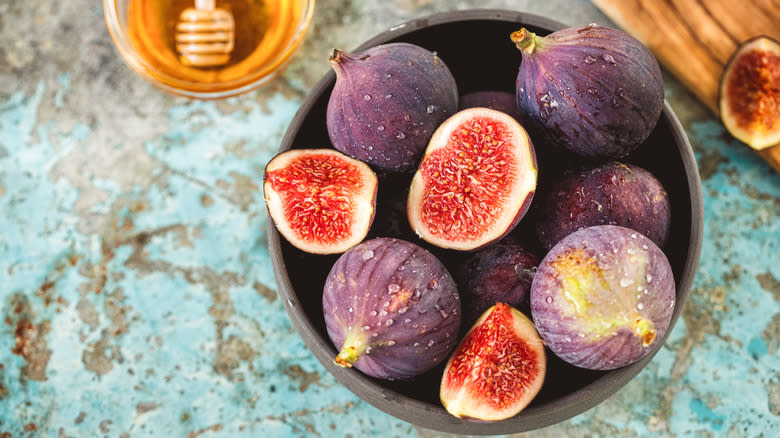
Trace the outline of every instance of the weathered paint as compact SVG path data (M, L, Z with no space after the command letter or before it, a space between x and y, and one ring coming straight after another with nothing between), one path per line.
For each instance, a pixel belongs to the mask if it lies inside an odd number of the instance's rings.
M451 8L451 2L432 0L319 2L311 35L286 73L258 92L221 102L193 102L165 95L136 77L119 59L106 33L100 8L83 0L68 2L41 0L33 7L23 2L0 2L0 430L0 437L163 436L211 437L290 436L447 436L404 423L367 405L334 380L303 345L276 295L265 238L267 222L259 181L265 163L274 154L284 130L308 90L328 68L326 57L330 47L350 48L392 23ZM702 175L706 216L701 267L683 315L664 347L645 370L612 398L578 417L537 432L532 436L780 436L780 264L777 255L780 230L780 177L744 147L729 137L721 125L668 76L666 94L690 135ZM494 7L524 10L572 23L610 23L586 1L466 1L457 7Z

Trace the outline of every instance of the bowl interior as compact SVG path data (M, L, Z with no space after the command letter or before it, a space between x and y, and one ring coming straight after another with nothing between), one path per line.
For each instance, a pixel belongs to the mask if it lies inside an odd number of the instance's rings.
M442 408L438 396L443 364L410 381L391 382L370 378L355 370L336 367L331 361L338 352L327 337L321 305L322 291L326 276L338 256L316 256L303 253L290 245L274 230L269 231L269 241L280 293L290 316L307 345L324 366L343 384L371 404L406 421L433 429L466 434L489 434L512 433L539 428L567 419L592 407L622 387L647 364L655 352L628 367L608 372L591 371L570 366L548 353L548 373L543 389L531 405L517 416L498 423L482 424L454 418ZM447 13L408 23L381 34L364 44L361 48L387 42L410 42L436 52L448 66L456 79L460 95L475 91L506 91L514 93L515 79L521 56L508 37L522 26L543 35L564 25L539 17L515 12L478 10ZM670 196L672 211L671 235L665 248L674 272L677 288L677 305L671 324L676 322L689 290L698 261L701 239L701 192L695 160L682 128L667 104L656 128L647 141L626 160L650 171L661 181ZM333 72L329 72L311 92L288 129L280 149L331 146L325 122L326 107L335 79ZM383 215L392 215L388 205L402 205L411 176L396 176L380 181L377 221L381 222ZM432 251L452 270L463 254L431 247L415 237L407 225L395 237L406 238ZM545 164L555 168L555 157L540 155L540 185L544 182ZM532 210L514 233L529 234ZM368 238L384 234L387 230L376 223Z

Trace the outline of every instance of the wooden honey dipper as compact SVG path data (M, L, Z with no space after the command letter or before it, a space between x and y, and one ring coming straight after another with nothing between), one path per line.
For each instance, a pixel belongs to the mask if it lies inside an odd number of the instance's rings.
M195 8L187 8L181 14L176 27L176 48L180 56L180 61L185 65L197 67L214 67L226 64L229 60L234 47L234 18L227 10L215 8L215 0L195 0Z

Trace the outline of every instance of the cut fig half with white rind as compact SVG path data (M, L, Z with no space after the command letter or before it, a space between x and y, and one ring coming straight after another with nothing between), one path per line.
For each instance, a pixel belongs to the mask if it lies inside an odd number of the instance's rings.
M516 226L529 208L537 183L537 165L534 148L526 130L512 117L502 112L486 108L478 107L463 110L448 118L434 133L411 183L407 206L407 214L412 229L424 240L439 247L464 251L475 250L486 246L502 238Z
M305 252L315 254L336 254L344 252L362 241L366 236L374 218L378 180L375 174L367 164L331 149L292 149L279 154L268 163L265 170L263 191L269 213L279 232L295 247Z
M542 388L546 376L547 362L544 344L530 319L515 308L499 302L484 312L457 347L446 364L440 388L440 399L446 410L453 416L480 422L491 422L503 420L516 415L528 406Z
M734 137L756 150L761 150L780 143L780 42L766 36L759 36L743 43L734 53L728 63L721 78L719 93L719 101L721 118L726 128Z

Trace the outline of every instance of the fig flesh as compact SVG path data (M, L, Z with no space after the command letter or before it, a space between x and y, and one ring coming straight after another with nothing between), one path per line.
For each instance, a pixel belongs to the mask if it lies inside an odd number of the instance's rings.
M536 187L537 167L533 145L524 128L512 117L502 112L486 108L468 108L457 113L445 121L434 133L411 183L407 206L407 214L412 229L424 240L439 247L460 250L476 250L501 239L515 227L528 209Z
M279 154L268 162L265 170L263 190L269 214L280 233L295 247L306 252L316 254L332 254L341 253L363 240L368 232L374 217L378 179L373 171L364 163L331 149L292 149Z
M502 91L479 91L462 95L459 99L459 110L476 107L484 107L504 112L516 119L520 119L515 94Z
M541 37L524 28L512 34L511 39L523 53L516 82L516 91L521 123L528 127L535 141L545 143L594 160L609 160L624 157L637 148L650 134L659 120L664 100L662 76L658 63L647 47L622 31L593 24L582 28L566 28Z
M660 247L664 245L669 233L671 221L670 199L661 183L648 171L637 166L618 162L610 162L594 168L569 173L556 180L539 196L536 226L537 235L540 242L547 251L564 237L579 229L597 225L619 225L634 229L645 235Z
M736 51L727 64L720 81L719 100L721 118L728 131L736 138L756 150L760 150L780 143L780 43L766 36L760 36L745 42Z
M326 280L323 295L323 309L328 336L339 351L334 361L339 366L355 368L372 377L391 380L411 378L427 371L445 360L457 342L461 319L461 308L459 296L454 280L444 266L434 255L413 243L393 238L375 238L361 243L341 255L332 268Z
M502 241L474 253L466 258L454 274L460 291L462 303L464 323L472 324L489 308L499 302L521 310L528 307L531 282L541 258L521 244Z
M512 417L522 411L537 395L543 384L546 372L546 358L543 342L530 320L519 311L503 303L497 303L483 314L470 330L452 354L445 367L440 388L440 398L446 410L455 417L485 422L498 421Z
M672 271L666 256L650 239L633 230L615 225L601 225L582 229L567 236L547 253L538 268L531 287L531 308L533 320L546 345L559 357L570 364L586 369L607 370L622 367L637 361L649 353L663 338L669 326L675 304L675 285Z
M334 49L329 61L336 73L336 82L328 103L326 117L329 136L335 148L374 167L390 172L406 172L414 169L419 162L420 157L436 127L457 110L458 94L454 78L446 65L436 54L416 45L405 43L390 43L371 48L359 53L352 54Z

